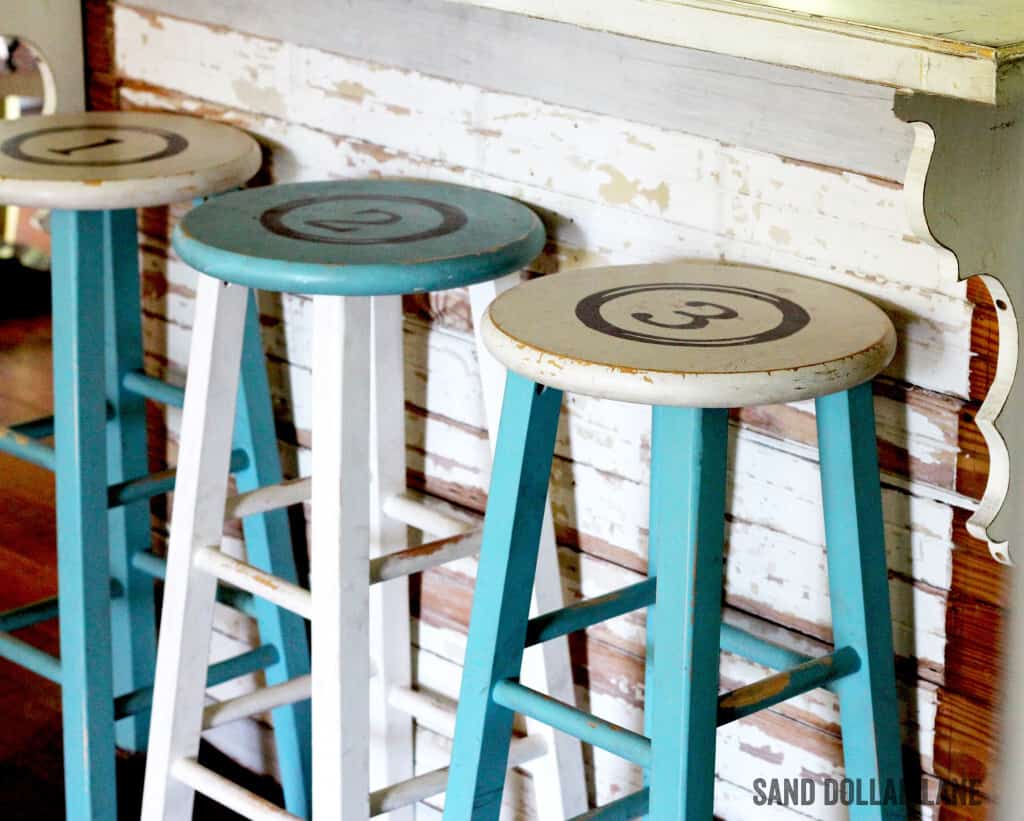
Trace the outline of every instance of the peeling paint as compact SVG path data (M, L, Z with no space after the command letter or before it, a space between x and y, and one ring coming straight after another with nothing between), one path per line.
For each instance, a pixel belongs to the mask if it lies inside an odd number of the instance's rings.
M375 92L361 83L354 81L341 81L336 83L334 87L335 93L339 96L359 103L363 103L367 97L372 97L376 96Z
M617 168L606 163L598 166L599 170L603 171L609 177L608 181L599 187L599 191L604 200L611 204L620 204L632 202L637 196L641 196L659 207L660 211L665 211L669 205L669 190L666 182L661 182L658 186L651 188L643 188L638 181L629 179Z
M282 114L285 110L285 99L281 92L275 88L259 85L249 80L242 78L236 78L232 83L232 87L235 93L243 103L256 111L272 114Z

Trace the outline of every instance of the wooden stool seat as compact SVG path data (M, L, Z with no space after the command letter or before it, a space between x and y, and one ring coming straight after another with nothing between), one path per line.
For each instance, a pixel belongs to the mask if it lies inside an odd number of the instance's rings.
M705 262L678 263L601 268L540 278L503 294L490 306L481 332L486 346L504 365L543 384L575 392L643 404L714 408L749 406L807 399L843 390L871 379L893 359L896 341L894 327L883 311L866 299L846 289L817 280L767 269Z
M459 287L485 281L523 267L543 249L545 230L533 211L504 196L452 184L397 180L354 180L279 185L229 194L190 213L175 232L174 245L186 263L222 280L266 290L311 294L361 296L411 293Z
M229 126L181 115L135 112L87 112L23 118L0 123L0 201L17 205L69 210L107 210L155 206L201 197L242 185L256 173L262 161L259 146L249 135Z

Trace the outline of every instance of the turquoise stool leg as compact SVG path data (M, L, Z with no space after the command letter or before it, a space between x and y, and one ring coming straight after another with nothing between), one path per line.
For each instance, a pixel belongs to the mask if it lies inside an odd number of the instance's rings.
M872 391L869 383L844 392L817 399L816 404L834 639L836 647L849 646L857 652L862 664L857 672L833 683L839 697L846 776L858 783L866 802L849 807L852 821L905 818L900 738L891 622ZM889 796L889 801L872 804L867 801L872 785L877 797Z
M243 492L282 481L281 469L255 296L251 291L247 311L234 439L235 445L249 454L249 467L235 474L238 491ZM287 810L300 817L309 818L311 811L311 709L309 700L273 710L275 742ZM256 596L254 600L262 643L270 643L278 649L280 661L265 670L267 685L273 685L310 673L309 644L303 619ZM298 582L287 511L277 510L260 515L247 517L243 523L248 559L255 566L289 582Z
M143 368L143 358L136 211L131 209L98 213L102 228L103 242L106 355L105 379L107 404L112 414L107 424L107 483L112 484L147 475L148 471L145 398L124 389L124 375ZM149 549L151 540L150 505L147 499L111 509L108 521L111 576L123 594L111 603L114 694L128 693L153 682L156 646L155 606L153 579L133 567L132 555ZM116 744L125 750L143 751L148 737L149 711L143 711L117 723Z
M653 410L650 539L660 567L657 577L654 640L657 655L653 673L653 690L645 693L651 717L650 818L708 821L713 813L723 554L728 411L658 407Z
M101 253L105 232L103 213L54 211L51 217L53 249L52 276L59 602L66 811L68 821L116 820L115 750L111 650L110 571L108 548L106 414L103 386L105 365L104 298L104 259Z
M655 603L648 605L646 613L644 690L644 736L651 738L653 731L653 713L652 708L654 688L655 634ZM648 538L648 565L647 572L648 578L656 579L657 571L656 540ZM652 470L654 462L657 457L653 447L655 436L655 428L659 426L657 407L651 407L651 448ZM650 785L650 769L645 769L643 773L643 782L646 787ZM646 821L650 816L645 814L641 817ZM653 526L653 518L649 517L649 524ZM649 534L652 532L649 526Z
M513 372L508 373L494 461L471 622L473 627L469 637L457 714L457 728L444 810L445 821L495 821L499 816L514 714L495 703L491 695L496 682L519 677L562 392L543 387Z

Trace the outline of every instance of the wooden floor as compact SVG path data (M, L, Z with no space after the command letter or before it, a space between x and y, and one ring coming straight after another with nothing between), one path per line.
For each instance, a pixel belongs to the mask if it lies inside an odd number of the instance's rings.
M59 819L64 817L59 687L0 658L0 819ZM0 453L0 611L54 594L57 589L53 479L50 473ZM26 319L0 319L0 425L44 416L52 412L49 317ZM121 819L138 819L144 761L142 756L119 756L119 804ZM203 749L204 762L278 802L281 797L276 785L232 770L234 766L211 749ZM54 620L19 632L18 636L55 654L58 649L57 624ZM195 818L211 821L238 817L207 802L197 802Z

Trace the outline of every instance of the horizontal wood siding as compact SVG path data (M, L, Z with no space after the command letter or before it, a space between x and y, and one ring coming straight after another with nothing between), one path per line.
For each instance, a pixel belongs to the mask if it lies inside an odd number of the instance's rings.
M621 100L591 105L594 94L523 93L528 80L471 82L450 66L483 61L478 42L447 41L446 70L404 66L394 44L337 47L261 37L222 25L128 5L92 3L90 39L108 33L114 63L94 66L94 77L110 78L109 101L123 107L182 111L237 124L260 138L268 159L261 182L372 176L430 177L489 188L530 202L546 222L551 240L530 271L542 275L587 265L707 257L785 268L858 290L883 304L899 326L901 351L876 386L885 521L906 747L930 796L943 784L976 777L989 795L994 691L1004 578L983 547L968 539L963 524L983 485L988 456L971 420L990 378L996 340L986 294L946 280L936 251L912 239L898 183L909 142L907 127L889 116L882 92L851 84L632 42L622 58L630 73L644 54L705 71L715 84L733 69L743 77L732 112L729 98L699 100L697 109L716 109L719 137ZM746 409L732 416L729 482L727 618L806 652L826 651L830 635L813 404ZM552 494L565 591L571 599L599 594L639 579L645 569L650 415L640 407L573 396L566 401L557 442ZM410 484L433 502L478 519L486 499L488 451L466 295L449 292L405 299L407 453ZM837 707L831 694L818 690L719 731L717 810L723 818L844 818L842 807L754 808L754 777L837 776L843 773ZM195 275L168 250L168 229L185 209L147 210L141 223L147 369L181 383L187 360ZM260 303L282 448L290 473L308 471L311 302L301 296L263 294ZM635 613L572 638L578 700L603 716L636 729L642 724L643 618ZM413 586L417 680L420 687L455 698L476 563L468 559L418 578ZM597 801L614 799L641 783L636 769L597 751L586 761ZM797 74L817 108L798 121L775 120L761 104ZM425 725L416 735L420 769L443 762L448 741ZM724 688L750 683L766 671L727 654L721 667ZM244 735L225 733L221 742L250 767L267 767L267 756ZM534 799L529 777L516 774L506 800L519 818L531 818ZM870 108L872 135L846 136L830 155L821 122L849 134ZM464 10L423 25L479 26L502 16ZM172 411L158 420L167 437L153 447L173 460L179 419ZM245 640L252 626L224 613L224 642ZM586 68L561 57L568 87L583 88ZM564 31L519 20L508 30L526 46L526 33ZM946 808L946 818L984 818L989 798L979 807ZM359 3L356 18L374 31L376 16ZM609 44L585 33L606 61ZM939 817L938 808L925 805L921 817Z

